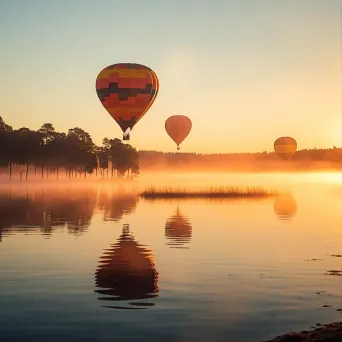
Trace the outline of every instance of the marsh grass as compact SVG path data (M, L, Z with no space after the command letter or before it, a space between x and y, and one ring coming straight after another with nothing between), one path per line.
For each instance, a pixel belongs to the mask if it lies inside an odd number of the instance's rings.
M211 187L207 189L199 190L201 189L173 188L156 188L152 187L145 190L140 193L140 197L147 199L161 199L184 198L209 198L213 199L228 198L234 199L245 198L252 198L256 199L258 198L273 197L278 194L276 191L270 190L260 187L250 187L231 186L227 187Z

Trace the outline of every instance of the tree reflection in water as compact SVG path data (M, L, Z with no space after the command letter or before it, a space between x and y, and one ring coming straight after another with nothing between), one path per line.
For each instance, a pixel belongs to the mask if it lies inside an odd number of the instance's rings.
M104 216L104 221L109 221L118 222L124 215L128 215L132 213L135 209L137 205L139 198L136 193L122 191L118 191L113 193L107 192L108 193L102 192L99 197L98 206L100 210L103 210Z
M0 194L0 228L2 237L20 233L30 234L35 233L40 233L43 237L47 238L51 237L52 233L58 229L64 230L66 227L68 233L77 236L87 231L96 205L96 191L92 189L66 189L62 190L50 189L46 189L38 191L34 191L30 194L14 193L9 194L4 192Z

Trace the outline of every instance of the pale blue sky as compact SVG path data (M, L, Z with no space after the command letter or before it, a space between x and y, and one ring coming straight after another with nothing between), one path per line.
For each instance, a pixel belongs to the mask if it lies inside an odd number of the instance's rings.
M155 149L174 152L176 146L164 130L164 122L172 114L188 115L193 123L193 130L181 146L182 151L205 152L228 152L272 150L274 140L283 135L293 136L298 142L298 148L342 146L340 22L340 0L150 0L141 1L33 0L0 0L0 72L0 114L7 123L17 128L23 126L36 129L46 122L52 122L57 130L64 131L77 125L89 132L98 144L104 137L123 137L120 128L103 108L95 93L95 80L98 73L105 66L119 62L137 62L151 67L159 76L160 91L153 106L135 127L131 136L131 144L138 149Z

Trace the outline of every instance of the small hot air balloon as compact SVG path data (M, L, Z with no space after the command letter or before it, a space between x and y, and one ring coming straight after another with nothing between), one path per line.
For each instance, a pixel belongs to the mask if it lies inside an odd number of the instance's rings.
M297 144L296 140L290 137L279 137L274 143L274 149L278 156L287 161L291 159L295 153L297 149Z
M190 119L188 117L181 115L175 115L168 118L165 123L165 127L166 131L171 138L177 145L177 150L181 149L180 148L179 145L183 142L190 132L192 127L192 123Z
M135 125L144 115L152 105L157 95L159 87L158 77L154 71L144 65L132 63L117 63L109 66L103 69L98 75L96 81L96 92L102 104L107 111L119 125L123 132L123 140L129 140L129 134Z

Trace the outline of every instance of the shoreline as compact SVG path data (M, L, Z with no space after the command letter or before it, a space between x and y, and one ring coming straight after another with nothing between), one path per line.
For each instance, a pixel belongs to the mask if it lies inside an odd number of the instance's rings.
M319 325L313 330L306 330L299 332L295 333L291 332L281 336L278 336L270 340L262 340L257 342L342 342L342 322L334 322L332 323L323 325Z

